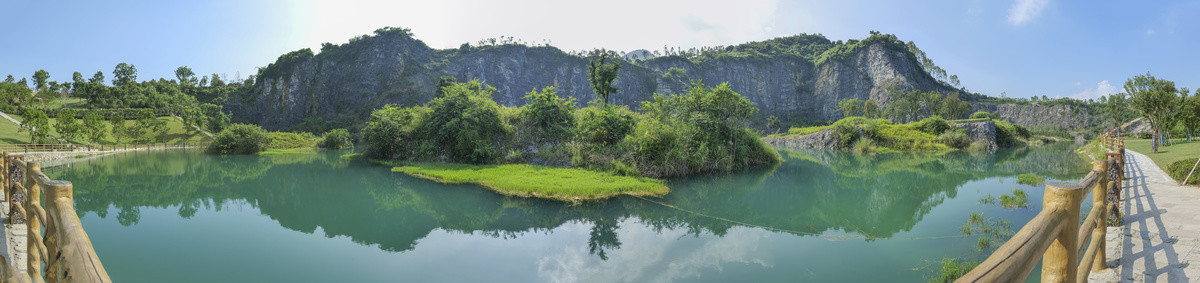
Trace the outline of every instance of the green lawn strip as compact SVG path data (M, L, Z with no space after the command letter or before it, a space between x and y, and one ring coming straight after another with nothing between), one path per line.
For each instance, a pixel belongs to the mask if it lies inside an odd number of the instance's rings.
M275 155L298 154L307 154L316 152L315 148L309 147L305 148L300 148L278 149L268 149L257 154L261 155Z
M810 134L818 132L825 129L829 128L831 126L826 125L824 126L815 126L800 128L790 128L787 133L774 134L767 137L769 138L788 137L796 137Z
M611 173L577 169L552 167L522 164L492 165L475 165L451 163L406 163L392 168L392 172L398 172L443 183L472 183L481 185L504 195L541 198L573 202L602 199L622 194L637 196L656 196L666 194L669 190L661 180L637 177L619 176Z
M1166 146L1159 146L1159 153L1152 153L1151 148L1151 142L1147 139L1125 139L1126 149L1135 151L1143 154L1147 156L1157 164L1161 169L1166 170L1168 166L1177 161L1192 158L1200 157L1200 141L1196 141L1188 142L1184 139L1172 139L1172 145Z
M148 129L146 131L146 137L153 137L155 140L149 143L157 144L161 143L170 144L198 143L208 139L203 133L197 132L193 134L188 132L186 127L180 119L168 116L156 118L166 122L167 132L160 136ZM111 134L112 125L111 121L105 120L106 130L107 137L98 142L92 142L80 138L69 140L71 142L77 144L105 144L107 145L118 144ZM19 143L29 143L29 132L23 132L18 135L13 135L14 139L10 139L8 135L5 135L0 142L12 144L11 140L24 141ZM49 134L55 137L62 137L53 126L56 125L56 117L49 117ZM119 144L136 144L140 142L131 141L127 138ZM126 125L131 127L136 126L135 120L127 120ZM9 115L20 122L24 118L16 115ZM8 132L1 128L0 133L7 134ZM13 124L5 119L4 123ZM16 125L13 126L15 130Z
M0 118L0 144L28 144L30 141L28 132L18 132L20 126L5 119Z

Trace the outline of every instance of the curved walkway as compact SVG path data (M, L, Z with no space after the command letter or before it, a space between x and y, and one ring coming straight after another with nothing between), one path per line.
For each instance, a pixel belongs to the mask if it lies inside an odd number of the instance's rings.
M1179 185L1145 155L1127 149L1126 183L1123 190L1120 210L1123 214L1122 226L1109 228L1107 245L1109 264L1115 273L1093 281L1122 282L1181 282L1200 281L1200 211L1200 188Z

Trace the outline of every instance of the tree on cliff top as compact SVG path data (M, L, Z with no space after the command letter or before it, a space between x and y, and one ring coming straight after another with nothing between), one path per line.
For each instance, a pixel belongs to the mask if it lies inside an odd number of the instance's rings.
M620 65L617 61L615 52L604 50L593 50L589 56L590 57L588 73L590 82L596 94L602 97L605 105L608 105L610 95L614 94L619 89L613 85L618 76Z

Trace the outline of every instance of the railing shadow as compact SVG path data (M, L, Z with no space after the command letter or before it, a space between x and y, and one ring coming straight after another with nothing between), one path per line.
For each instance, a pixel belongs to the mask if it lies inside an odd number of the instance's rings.
M1122 264L1120 268L1120 274L1123 279L1135 278L1134 267L1130 264L1137 258L1143 258L1145 281L1154 282L1159 280L1161 275L1167 274L1166 282L1187 282L1188 278L1181 269L1172 267L1183 267L1173 246L1178 239L1170 236L1168 229L1162 219L1162 214L1166 213L1166 209L1160 209L1155 202L1154 193L1150 191L1148 179L1138 159L1133 157L1132 153L1127 153L1126 180L1124 214L1122 231L1124 235L1122 243ZM1161 253L1165 256L1166 264L1160 266L1155 255ZM1135 241L1139 243L1144 247L1138 253L1133 253ZM1133 229L1134 224L1140 225L1140 229ZM1158 239L1159 243L1155 244L1154 239Z

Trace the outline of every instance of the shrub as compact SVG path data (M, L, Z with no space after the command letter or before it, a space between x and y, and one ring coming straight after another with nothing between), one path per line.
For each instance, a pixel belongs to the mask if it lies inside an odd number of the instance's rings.
M387 105L372 113L367 124L362 131L362 141L366 145L365 156L373 158L390 159L395 158L406 159L411 158L419 142L415 137L415 131L423 119L428 115L429 109L424 107L399 108L392 105Z
M325 134L319 143L319 147L327 149L340 149L353 147L353 141L351 135L347 129L334 129Z
M1189 159L1179 160L1174 162L1168 166L1168 173L1175 179L1181 182L1188 179L1188 184L1200 184L1200 168L1194 172L1191 171L1197 162L1197 158L1191 158ZM1190 178L1186 178L1189 172L1193 173Z
M425 154L436 156L443 154L451 161L478 164L490 162L502 153L498 145L508 132L508 127L503 123L499 106L490 96L496 91L493 87L485 86L477 80L466 83L455 83L443 89L444 95L434 99L428 105L430 111L427 118L419 125L418 132L422 138L421 151Z
M265 150L270 140L267 131L256 125L242 124L232 124L216 136L214 141L207 150L211 153L222 154L254 154Z
M554 87L547 87L540 91L531 91L525 98L531 100L526 105L520 108L519 113L524 125L530 128L530 135L540 139L555 141L570 138L576 124L574 98L564 99L557 94Z
M948 146L953 148L962 149L970 146L970 141L969 137L965 134L965 130L960 129L955 130L947 131L938 136L937 141Z
M941 134L947 130L951 129L952 127L947 121L942 118L938 116L931 116L933 117L926 118L920 121L916 126L922 131L930 134L937 135Z
M622 139L633 129L636 114L630 111L625 106L597 106L593 105L579 110L579 135L580 139L587 142L603 144L613 144Z
M999 146L1004 147L1018 146L1023 144L1026 142L1023 142L1031 136L1029 130L1022 126L1004 121L999 121L995 121L996 129L996 141Z
M970 115L970 119L994 119L994 117L991 113L984 111L981 110L974 113Z

